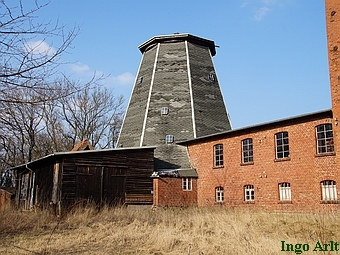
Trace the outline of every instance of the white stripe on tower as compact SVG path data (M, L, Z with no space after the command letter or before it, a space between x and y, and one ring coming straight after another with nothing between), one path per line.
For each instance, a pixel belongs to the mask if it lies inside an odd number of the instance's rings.
M186 49L187 65L187 69L189 84L190 95L191 105L192 116L193 130L194 138L196 138L196 126L195 121L194 104L193 98L192 85L191 74L190 67L189 54L188 47L188 43L186 39L185 44Z
M154 63L152 76L151 81L148 98L145 114L142 131L140 142L140 147L142 147L145 131L147 118L149 106L150 104L151 95L154 81L155 74L157 63L158 55L159 53L160 43L158 43L157 48L155 59Z
M139 72L140 72L141 66L142 65L145 53L143 53L141 61L138 68L137 74L135 78L133 87L131 92L130 93L130 94L129 100L127 105L129 108L131 100L137 81ZM128 108L125 112L121 128L121 130L123 129L126 117L128 110ZM116 149L118 145L119 147L120 141L119 143L120 138L121 132L120 132L117 140Z

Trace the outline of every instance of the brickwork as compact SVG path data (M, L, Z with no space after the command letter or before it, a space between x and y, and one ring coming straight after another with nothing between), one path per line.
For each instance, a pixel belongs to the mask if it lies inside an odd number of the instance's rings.
M182 188L182 178L173 178L167 177L165 178L155 178L153 184L154 182L154 206L192 206L197 205L197 178L192 178L192 191L184 191Z
M330 86L332 102L334 138L335 150L337 156L336 160L338 166L340 166L340 128L339 122L340 116L340 0L325 0L326 16L326 25L327 31L328 51L329 67L330 81ZM337 176L340 176L340 167L338 168ZM340 182L337 182L337 187L339 191L340 186Z
M321 180L333 180L339 183L335 157L334 153L319 156L316 151L316 135L315 126L332 122L331 110L320 114L304 116L303 118L292 118L288 121L278 122L233 131L189 142L188 149L191 163L198 173L198 206L215 206L215 188L219 186L224 187L224 205L228 207L247 207L274 210L295 210L300 211L304 210L313 211L328 209L333 210L339 210L339 204L331 203L327 204L321 201ZM275 144L275 134L283 131L288 132L290 158L280 160L276 159ZM247 138L253 138L253 153L254 159L253 163L242 164L241 141ZM279 183L290 182L292 201L282 202L279 198ZM214 167L214 156L213 147L217 144L223 144L224 167ZM254 202L245 202L244 185L254 185ZM338 198L340 196L338 187Z

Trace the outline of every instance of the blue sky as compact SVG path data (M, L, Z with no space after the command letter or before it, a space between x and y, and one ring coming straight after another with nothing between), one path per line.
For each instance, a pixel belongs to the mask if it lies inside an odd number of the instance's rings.
M141 57L138 46L153 36L171 34L175 32L188 33L215 41L218 46L216 55L213 59L233 128L238 128L331 108L326 38L324 1L296 0L213 0L206 1L180 0L163 1L159 0L103 0L99 1L59 0L51 0L50 4L38 13L39 19L55 21L59 18L59 23L71 28L75 25L80 27L80 31L68 53L63 56L63 61L68 62L63 68L76 79L87 80L93 73L110 75L104 82L118 95L123 94L127 105ZM24 0L25 4L32 0Z

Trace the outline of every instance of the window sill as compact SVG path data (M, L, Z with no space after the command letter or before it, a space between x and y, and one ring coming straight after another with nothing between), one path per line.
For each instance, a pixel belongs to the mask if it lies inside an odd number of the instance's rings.
M255 201L243 201L244 204L255 204Z
M315 154L315 157L322 157L331 156L335 156L335 153L333 152L328 152L330 153L325 153Z
M213 169L217 169L224 168L224 165L220 166L213 166Z
M340 201L338 200L323 200L319 203L324 204L340 204Z
M292 204L292 201L290 200L282 200L277 203L279 204Z
M289 158L277 158L273 161L275 162L291 161L289 160L291 160L290 156Z
M243 166L254 165L254 162L249 162L245 163L242 163L239 165Z

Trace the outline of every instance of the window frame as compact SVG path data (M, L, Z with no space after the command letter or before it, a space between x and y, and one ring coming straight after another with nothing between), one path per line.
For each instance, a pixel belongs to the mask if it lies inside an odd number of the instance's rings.
M221 186L219 186L215 188L215 199L216 203L223 203L224 201L224 188Z
M246 185L244 185L244 201L247 202L254 202L255 198L254 185L248 184Z
M211 82L215 82L215 74L213 73L209 73L208 76L209 81Z
M214 167L223 167L224 165L224 157L223 144L216 144L213 146L214 154Z
M325 123L319 125L315 127L316 141L316 153L319 155L330 154L334 154L334 139L333 128L331 123ZM331 127L328 130L327 127Z
M241 141L242 160L242 164L249 164L254 162L253 149L253 139L251 138L246 138ZM245 153L247 153L247 156L245 156ZM248 142L249 142L250 140L250 143L245 143ZM246 158L247 160L247 161L245 160ZM246 150L245 148L246 146ZM252 155L249 155L250 154Z
M182 190L185 191L192 191L192 178L190 177L185 177L183 178L182 179Z
M281 182L283 183L279 183L279 200L282 201L292 201L291 190L291 186L289 182Z
M337 194L336 185L336 181L332 180L324 180L320 182L321 190L321 197L322 201L337 201Z
M174 143L174 136L172 135L166 135L165 140L166 144L170 144Z
M275 134L275 158L278 160L286 159L290 159L289 140L289 135L287 131L283 131ZM282 138L281 136L282 134Z
M161 115L168 115L169 113L169 108L167 107L162 107L161 110Z

